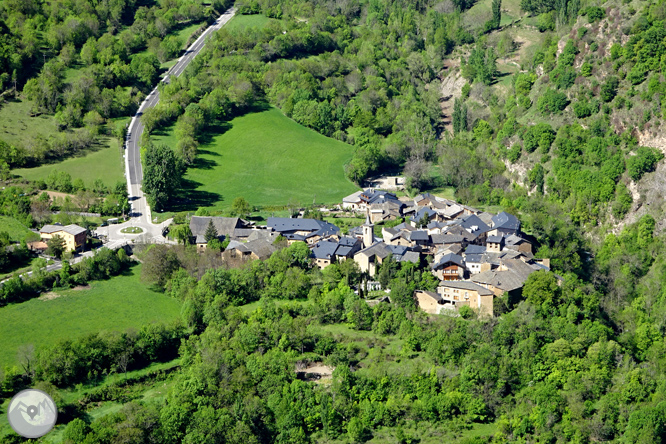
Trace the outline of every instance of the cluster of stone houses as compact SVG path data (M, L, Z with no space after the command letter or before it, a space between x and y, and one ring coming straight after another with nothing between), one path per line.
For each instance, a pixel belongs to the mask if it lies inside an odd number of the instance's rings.
M192 217L190 227L199 250L205 249L205 232L211 219L220 237L231 240L222 257L228 260L239 259L265 259L275 251L274 241L279 235L289 243L304 242L311 248L313 261L321 269L335 262L354 260L362 271L372 278L387 257L398 262L427 263L440 282L436 292L419 291L415 296L421 308L427 312L439 314L447 310L457 311L461 306L468 305L483 315L493 315L494 299L506 293L519 292L527 278L533 271L549 269L549 260L534 258L531 242L521 235L519 219L508 213L490 214L455 202L428 194L422 194L413 199L399 198L390 192L367 189L344 198L341 207L345 210L366 215L365 224L350 229L347 235L343 235L338 227L328 222L311 219L293 218L269 218L265 227L256 227L251 223L238 218L210 217ZM384 222L380 237L375 234L375 222ZM403 217L405 222L392 226L385 222Z

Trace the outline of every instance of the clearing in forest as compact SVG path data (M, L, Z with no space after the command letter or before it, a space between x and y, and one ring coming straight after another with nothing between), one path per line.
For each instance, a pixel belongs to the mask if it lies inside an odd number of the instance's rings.
M344 165L352 158L353 146L324 136L295 122L283 115L280 110L271 107L258 112L254 112L238 117L218 128L201 145L193 166L186 172L182 199L174 204L171 209L175 211L195 211L198 207L229 208L234 198L242 196L252 205L286 205L290 203L306 205L315 201L322 204L337 203L345 196L359 189L344 176ZM175 148L177 143L173 126L160 133L156 131L153 136L154 141Z

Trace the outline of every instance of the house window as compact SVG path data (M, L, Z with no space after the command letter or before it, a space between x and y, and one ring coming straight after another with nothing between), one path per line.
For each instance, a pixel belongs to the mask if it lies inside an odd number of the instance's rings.
M464 293L465 299L469 299L468 292L466 292Z

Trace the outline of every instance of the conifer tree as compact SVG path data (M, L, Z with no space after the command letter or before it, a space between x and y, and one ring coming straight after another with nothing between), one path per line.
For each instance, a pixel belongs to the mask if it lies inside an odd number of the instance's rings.
M218 239L219 235L219 234L213 223L212 219L209 219L209 223L205 232L204 237L207 243L208 243L215 239Z

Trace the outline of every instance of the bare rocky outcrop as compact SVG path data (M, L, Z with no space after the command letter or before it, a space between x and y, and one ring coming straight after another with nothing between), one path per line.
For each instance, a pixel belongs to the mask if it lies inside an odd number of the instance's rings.
M466 84L466 80L462 76L459 67L459 62L455 62L450 60L444 60L444 77L441 83L441 95L440 104L442 112L442 124L447 131L453 133L452 120L452 116L454 107L455 99L460 98L462 94L462 87Z

